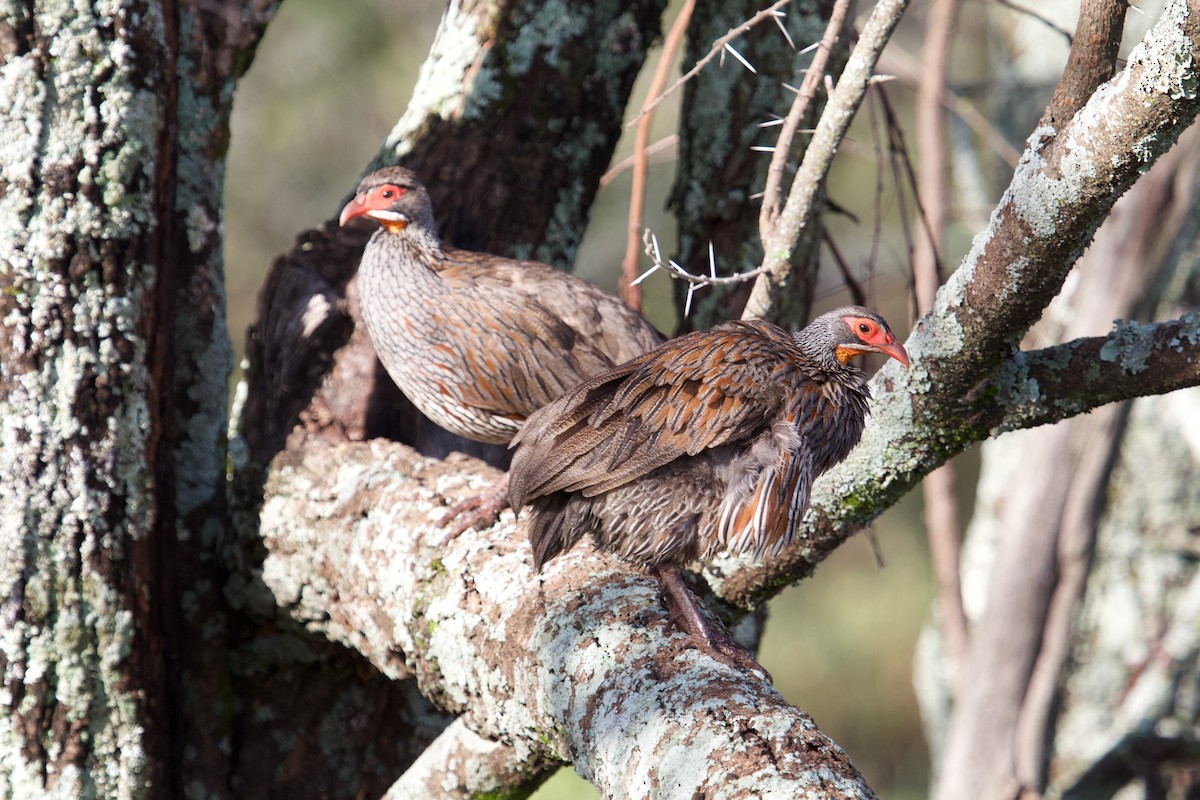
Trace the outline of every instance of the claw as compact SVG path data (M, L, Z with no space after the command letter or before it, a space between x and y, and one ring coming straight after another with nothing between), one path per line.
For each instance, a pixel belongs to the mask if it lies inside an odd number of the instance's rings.
M481 493L455 505L439 520L438 525L444 528L459 517L466 516L446 532L443 543L451 542L466 531L478 526L489 527L497 521L501 512L509 506L508 492L509 488L509 476L507 472L503 477Z
M694 645L717 660L732 667L760 673L772 684L773 679L769 672L758 663L752 654L735 641L725 630L714 627L702 613L692 594L683 581L677 567L657 567L656 571L665 590L673 621L689 636Z

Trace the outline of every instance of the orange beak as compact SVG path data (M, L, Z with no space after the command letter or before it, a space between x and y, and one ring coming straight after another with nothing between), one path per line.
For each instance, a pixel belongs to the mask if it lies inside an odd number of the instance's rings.
M903 346L893 341L889 343L880 345L874 345L874 348L879 352L889 356L900 362L907 368L911 365L907 352Z

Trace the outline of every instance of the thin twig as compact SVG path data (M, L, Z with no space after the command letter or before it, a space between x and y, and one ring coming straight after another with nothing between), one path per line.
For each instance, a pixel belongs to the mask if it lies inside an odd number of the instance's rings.
M853 275L849 266L835 241L826 228L822 231L824 244L828 247L836 265L841 273L846 286L850 293L853 303L860 305L867 305L867 296L865 290Z
M972 103L956 93L947 86L943 86L941 101L949 110L977 134L991 150L1011 167L1015 169L1021 154L1007 139ZM907 83L918 84L921 67L916 58L896 43L880 58L880 68L900 73L900 79Z
M745 282L757 277L763 271L760 267L738 274L723 276L717 275L712 260L712 251L710 246L710 275L697 275L690 273L672 259L663 259L656 237L652 231L646 230L643 235L644 251L651 259L653 265L636 279L639 283L658 270L663 270L672 278L685 281L695 285L699 288L710 285L730 285Z
M901 222L900 230L905 239L906 251L911 255L914 249L914 244L911 232L910 217L905 202L904 185L911 188L916 211L916 220L922 227L926 235L930 235L922 200L918 188L918 181L910 157L904 134L903 128L886 92L882 87L875 87L884 111L888 134L889 154L894 173L894 182L897 188L897 200Z
M604 189L626 171L634 166L636 159L636 155L631 155L614 164L600 179L598 185L600 189ZM652 158L662 152L677 146L680 138L677 133L671 133L648 146L644 152L648 158Z
M788 4L792 0L777 0L772 5L759 12L740 25L730 29L726 34L714 41L713 45L708 54L701 58L688 72L683 75L665 91L628 123L626 127L632 127L639 121L642 116L650 112L663 100L677 90L701 71L712 59L725 52L725 45L737 38L761 22L774 16L779 9Z
M695 292L708 286L731 285L755 279L762 271L761 267L742 273L726 276L719 276L716 269L714 249L710 241L709 250L709 263L710 271L708 275L697 275L690 273L672 259L663 259L657 239L653 232L647 229L643 234L644 251L651 259L652 265L631 283L636 286L660 269L671 278L688 282L688 288L683 315L685 319L689 314L692 301Z
M660 97L678 50L683 40L695 6L695 0L685 0L666 38L642 111L639 115L635 139L633 176L628 223L627 247L622 264L621 291L624 300L635 310L641 310L641 292L635 279L637 274L640 245L640 234L644 221L645 197L649 158L650 132L653 120L652 110Z
M1067 41L1068 45L1073 45L1073 38L1071 33L1057 25L1055 22L1031 9L1018 5L1010 0L992 0L992 2L1010 9L1017 13L1026 15L1041 23L1054 32L1063 36Z

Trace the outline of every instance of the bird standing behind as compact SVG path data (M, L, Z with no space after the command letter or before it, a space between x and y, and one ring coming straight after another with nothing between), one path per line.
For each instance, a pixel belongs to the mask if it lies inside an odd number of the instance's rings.
M794 540L814 479L847 456L862 434L870 396L865 377L852 359L876 351L908 364L908 358L883 319L863 307L849 306L824 314L796 334L762 321L734 322L678 338L574 388L530 417L513 442L510 495L514 508L532 502L531 542L537 569L590 532L599 548L658 574L674 606L678 623L702 648L721 659L747 665L747 655L729 640L715 637L683 583L678 568L721 551L758 556L777 553Z
M438 239L429 193L409 169L388 166L365 177L339 217L341 226L358 217L367 217L381 224L366 246L360 265L358 283L362 316L381 362L395 383L424 415L445 429L471 440L507 444L530 414L581 381L640 354L662 342L662 337L643 317L619 299L585 281L541 263L515 260L446 246ZM450 511L443 524L470 509L478 512L454 530L452 536L480 521L492 521L506 504L506 478L490 492Z

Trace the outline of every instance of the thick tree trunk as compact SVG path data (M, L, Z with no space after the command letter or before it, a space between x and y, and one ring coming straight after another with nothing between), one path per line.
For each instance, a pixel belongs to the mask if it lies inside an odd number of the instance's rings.
M146 797L191 790L222 796L230 753L220 745L229 732L222 601L214 548L223 526L227 378L233 361L225 327L220 229L223 149L235 70L257 41L276 3L227 4L228 16L201 12L186 4L110 4L104 12L90 4L9 3L0 22L0 168L1 362L4 479L0 487L0 530L4 552L4 699L0 712L0 795Z

